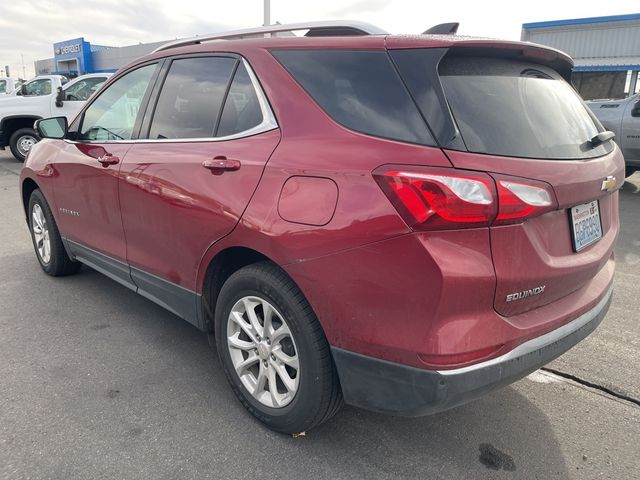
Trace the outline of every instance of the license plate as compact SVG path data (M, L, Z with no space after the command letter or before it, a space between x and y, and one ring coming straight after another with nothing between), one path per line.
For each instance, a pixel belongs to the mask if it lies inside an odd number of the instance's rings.
M572 232L573 248L576 253L597 241L602 237L602 229L600 217L599 204L597 200L595 200L587 203L575 206L570 209L571 215Z

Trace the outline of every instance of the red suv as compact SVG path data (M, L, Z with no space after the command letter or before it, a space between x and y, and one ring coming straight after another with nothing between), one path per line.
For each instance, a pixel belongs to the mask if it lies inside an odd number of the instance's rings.
M75 273L84 263L159 304L211 335L231 387L247 409L272 429L283 432L305 431L327 420L345 403L381 412L414 416L450 409L522 377L571 348L596 328L611 302L615 244L619 229L617 192L625 166L619 149L569 84L573 61L560 51L530 44L443 35L394 36L362 24L321 23L236 32L236 36L258 33L258 37L222 41L205 37L173 43L123 68L103 86L69 126L63 117L38 121L37 128L44 139L32 149L21 175L22 198L37 257L45 273L56 276ZM307 35L265 38L262 33L307 28Z

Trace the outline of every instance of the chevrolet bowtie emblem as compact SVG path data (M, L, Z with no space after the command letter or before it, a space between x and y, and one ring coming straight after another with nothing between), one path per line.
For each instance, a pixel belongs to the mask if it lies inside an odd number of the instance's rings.
M604 191L610 192L615 190L617 185L616 178L613 176L607 176L605 180L604 179L601 186L601 190Z

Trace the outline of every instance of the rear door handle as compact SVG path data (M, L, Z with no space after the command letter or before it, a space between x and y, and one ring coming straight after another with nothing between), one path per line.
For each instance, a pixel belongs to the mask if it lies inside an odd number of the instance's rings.
M117 157L109 153L106 153L97 158L98 162L99 162L103 165L102 166L106 168L110 165L114 165L119 163L120 159Z
M205 168L210 170L214 173L221 173L225 171L234 171L238 170L241 166L241 162L237 160L229 159L224 156L217 156L210 160L205 160L202 165Z

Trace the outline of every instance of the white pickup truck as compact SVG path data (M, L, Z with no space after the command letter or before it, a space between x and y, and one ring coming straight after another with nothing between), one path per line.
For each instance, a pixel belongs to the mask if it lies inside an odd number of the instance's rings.
M56 116L65 116L70 122L87 100L111 74L106 73L84 75L67 82L65 77L57 75L38 76L21 85L20 89L10 95L0 96L0 150L8 145L15 159L23 161L30 149L39 139L33 127L35 120Z
M16 90L24 82L18 79L10 77L4 77L0 79L0 95L7 95Z
M598 100L586 101L587 104L606 129L615 133L615 139L622 151L625 158L626 170L626 176L632 175L635 171L640 170L640 94L636 94L624 99L614 100Z

